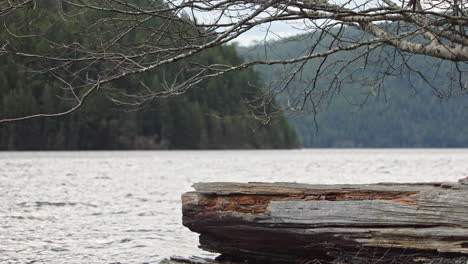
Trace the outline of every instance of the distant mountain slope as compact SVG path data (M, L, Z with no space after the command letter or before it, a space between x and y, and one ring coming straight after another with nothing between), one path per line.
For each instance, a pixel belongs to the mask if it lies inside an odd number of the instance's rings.
M404 76L388 76L384 82L384 88L372 91L377 82L372 79L375 74L386 70L384 62L375 61L370 67L359 69L358 76L368 78L367 83L359 82L342 84L339 93L333 95L332 100L320 106L317 115L310 114L303 117L292 116L289 121L295 128L303 147L468 147L468 96L464 95L442 100L437 97L433 89L412 73L403 73ZM255 47L238 47L239 52L243 57L256 58L284 59L305 53L312 39L306 35L292 39L273 42ZM419 56L412 56L408 64L421 71L427 76L438 76L430 80L431 84L438 89L450 92L452 82L447 67L451 67L446 63L442 63L439 68L432 67L435 59ZM259 66L255 68L260 72L264 81L268 82L274 80L285 66ZM335 61L344 60L353 54L349 52L335 55L328 65ZM304 69L303 73L314 73L317 67L316 63L307 63ZM333 68L328 76L323 76L322 81L319 85L325 87L333 76ZM281 102L286 105L287 99L284 95L276 98ZM300 85L299 81L294 89L299 93ZM385 49L380 49L375 52L385 52ZM348 29L348 34L353 35L352 30Z

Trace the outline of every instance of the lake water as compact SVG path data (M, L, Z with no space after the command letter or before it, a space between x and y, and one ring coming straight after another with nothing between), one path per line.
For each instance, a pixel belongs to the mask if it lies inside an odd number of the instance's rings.
M455 181L468 175L468 149L375 149L353 150L336 149L332 150L236 151L156 151L114 152L0 152L0 263L157 263L169 256L214 256L197 248L197 236L182 226L180 194L190 190L193 183L203 181L229 181L246 182L250 181L324 183L424 182L431 181Z

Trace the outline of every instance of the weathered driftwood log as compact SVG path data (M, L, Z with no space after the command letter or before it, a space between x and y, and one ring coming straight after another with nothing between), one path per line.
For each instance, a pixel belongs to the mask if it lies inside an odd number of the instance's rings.
M368 185L314 185L289 183L199 183L194 185L196 191L183 194L183 224L191 230L200 234L200 248L210 251L221 253L221 258L240 261L247 260L251 263L303 263L313 260L335 261L339 259L356 263L402 263L437 257L458 257L468 255L468 181L464 179L457 183L428 183L406 184L383 183Z

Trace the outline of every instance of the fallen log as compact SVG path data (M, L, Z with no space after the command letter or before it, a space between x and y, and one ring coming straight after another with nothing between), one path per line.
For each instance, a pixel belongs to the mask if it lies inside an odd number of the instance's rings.
M221 253L219 260L244 261L251 263L312 263L312 261L354 263L402 263L428 260L442 257L447 258L468 256L468 180L464 179L456 183L425 183L405 184L385 183L366 185L314 185L291 183L200 183L193 185L196 191L183 194L183 224L191 230L200 234L200 247L208 251Z

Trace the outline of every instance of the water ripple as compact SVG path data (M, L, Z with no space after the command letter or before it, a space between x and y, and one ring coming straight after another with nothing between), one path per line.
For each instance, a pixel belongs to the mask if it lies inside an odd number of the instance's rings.
M170 256L176 255L186 257L193 255L209 257L214 255L198 249L198 236L182 226L180 194L190 190L195 181L266 181L320 183L422 182L427 181L452 181L468 176L468 150L370 150L225 151L65 152L0 152L0 263L68 263L72 264L93 263L156 263Z

